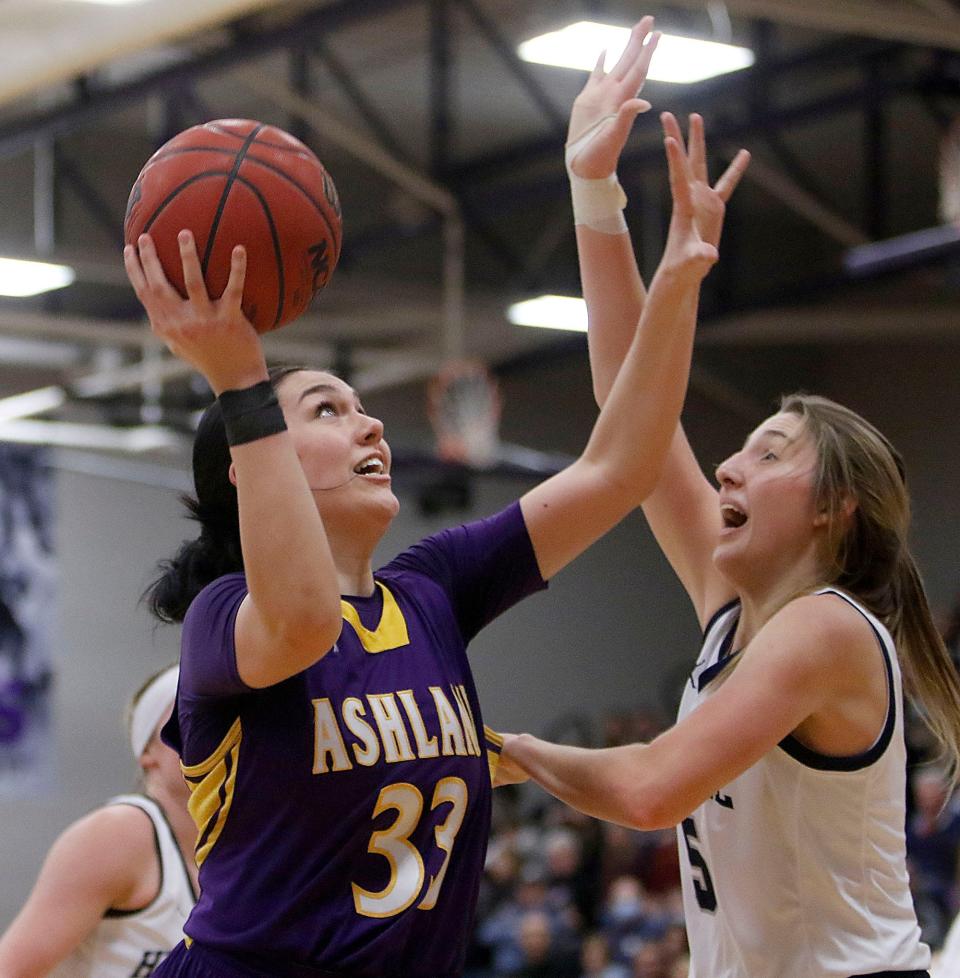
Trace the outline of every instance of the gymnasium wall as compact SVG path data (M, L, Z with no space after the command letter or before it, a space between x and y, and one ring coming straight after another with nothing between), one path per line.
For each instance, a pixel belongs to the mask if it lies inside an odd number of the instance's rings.
M135 770L120 721L124 702L146 674L163 666L176 655L176 629L154 627L138 600L158 558L169 555L193 528L182 516L176 492L94 475L59 472L57 540L62 573L55 701L58 784L48 795L23 801L0 801L1 927L5 927L27 895L48 846L68 822L134 782ZM696 644L697 629L687 603L638 516L631 517L553 582L547 593L535 596L491 626L473 644L473 661L487 722L499 728L544 731L560 717L578 714L596 718L605 710L637 704L658 708L672 698ZM960 588L957 553L960 522L960 422L960 386L956 382L956 349L948 347L875 348L831 348L818 362L819 385L786 374L756 382L766 403L769 386L814 386L864 412L892 437L906 455L916 504L916 547L935 604L944 608ZM506 376L504 435L511 440L552 450L573 452L584 443L594 416L584 357L576 356ZM524 490L524 483L486 479L478 482L472 511L425 520L411 497L402 498L402 512L381 548L382 560L424 535L455 520L490 513ZM738 445L749 427L693 391L688 401L687 426L702 462L713 465ZM397 445L420 432L417 395L399 391L368 400L368 409L388 420L388 435ZM750 370L738 382L751 392Z

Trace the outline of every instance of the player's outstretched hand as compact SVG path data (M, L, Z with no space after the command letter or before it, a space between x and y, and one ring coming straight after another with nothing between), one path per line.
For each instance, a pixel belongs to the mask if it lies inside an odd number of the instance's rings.
M183 299L165 275L150 235L141 235L136 246L127 245L124 250L125 269L137 296L145 308L153 331L173 353L202 373L217 395L224 390L247 387L267 377L267 370L259 336L242 311L241 306L246 265L246 252L240 245L232 253L230 274L226 288L219 299L209 299L193 235L188 231L181 231L178 240L187 298Z
M664 143L668 162L671 194L673 203L671 219L666 245L655 278L665 276L703 279L718 258L717 246L703 239L698 228L692 190L694 179L690 162L676 138L669 134L665 119L665 136Z
M705 134L703 118L694 112L689 118L688 144L685 150L683 135L677 119L670 113L660 115L665 135L673 139L685 154L687 163L686 171L697 230L703 242L717 246L720 240L727 204L748 166L751 158L748 150L740 149L723 174L711 188L709 181Z
M584 87L573 103L568 131L567 148L567 165L576 176L587 179L602 179L613 173L636 116L651 109L650 103L638 97L644 83L660 34L652 31L654 19L647 15L633 27L629 41L615 67L608 74L604 69L605 50L600 56Z
M501 733L503 744L495 772L493 785L495 788L513 784L523 783L529 780L529 774L515 761L510 752L510 744L517 739L517 734Z

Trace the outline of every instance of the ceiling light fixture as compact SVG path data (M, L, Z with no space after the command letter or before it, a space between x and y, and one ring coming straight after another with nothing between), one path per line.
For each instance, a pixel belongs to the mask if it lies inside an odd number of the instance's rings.
M54 411L64 406L67 399L67 393L62 387L54 386L48 386L0 399L0 423L29 417Z
M0 423L0 441L81 449L115 451L130 453L139 453L153 451L171 451L183 447L183 439L170 430L159 426L147 425L125 428L115 428L103 425L26 419L17 419Z
M630 29L589 21L580 21L562 29L544 34L522 42L518 47L519 57L530 62L590 71L594 68L599 51L606 50L605 68L610 70L622 54L630 35ZM691 83L750 67L755 59L751 49L729 44L664 33L660 40L648 74L649 80L676 83Z
M507 314L509 321L516 325L581 332L587 332L587 311L583 299L574 297L548 294L512 304L508 309Z
M0 258L0 296L26 297L69 286L75 280L75 272L70 266L51 264L44 262L5 258Z

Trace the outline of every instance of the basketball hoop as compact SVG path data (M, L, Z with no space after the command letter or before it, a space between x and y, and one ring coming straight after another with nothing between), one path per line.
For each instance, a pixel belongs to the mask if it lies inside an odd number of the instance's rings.
M497 383L483 363L473 360L454 360L443 365L428 387L428 416L436 438L436 451L441 460L478 468L489 468L497 461L499 442L498 432L501 413L501 400Z

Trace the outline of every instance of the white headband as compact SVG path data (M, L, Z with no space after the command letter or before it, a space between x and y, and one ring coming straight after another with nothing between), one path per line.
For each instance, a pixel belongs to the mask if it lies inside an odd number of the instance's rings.
M159 722L175 699L178 681L179 671L177 666L172 666L159 675L148 685L139 698L132 712L130 723L130 739L134 757L138 760L149 743Z

